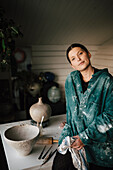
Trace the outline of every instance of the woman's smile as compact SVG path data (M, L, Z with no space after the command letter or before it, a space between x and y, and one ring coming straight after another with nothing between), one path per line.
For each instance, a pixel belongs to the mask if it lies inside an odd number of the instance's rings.
M83 62L80 62L78 66L83 65L85 61L81 61Z

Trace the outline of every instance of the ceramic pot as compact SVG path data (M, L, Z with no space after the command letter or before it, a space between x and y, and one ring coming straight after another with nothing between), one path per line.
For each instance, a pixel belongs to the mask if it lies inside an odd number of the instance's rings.
M34 97L38 94L40 94L41 86L39 83L34 83L30 85L29 86L27 89L30 94Z
M52 86L48 91L48 99L53 103L58 103L56 102L60 101L61 97L60 89L55 86Z
M32 150L34 145L38 139L39 133L39 129L38 127L26 124L22 124L24 125L19 125L8 128L4 133L4 136L5 140L8 144L9 145L16 150L19 155L24 156L29 155Z
M40 97L38 102L37 103L32 105L30 108L29 113L30 111L30 115L33 120L37 122L37 126L41 121L43 115L44 116L44 120L42 121L46 121L49 120L49 119L51 115L51 111L52 113L51 107L49 105L42 102L42 97Z

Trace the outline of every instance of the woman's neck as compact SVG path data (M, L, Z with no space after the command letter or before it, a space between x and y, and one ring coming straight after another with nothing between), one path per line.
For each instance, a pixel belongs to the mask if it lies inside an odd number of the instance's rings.
M92 76L94 73L94 68L90 65L87 69L81 72L82 76L84 82L88 82L92 77Z

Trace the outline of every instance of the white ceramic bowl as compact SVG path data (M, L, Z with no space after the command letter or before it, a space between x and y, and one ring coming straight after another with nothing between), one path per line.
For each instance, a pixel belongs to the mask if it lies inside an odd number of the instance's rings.
M4 137L7 143L13 147L20 155L25 156L29 154L32 150L32 149L38 138L39 134L39 128L36 126L25 124L26 125L22 125L14 126L8 129L4 132Z

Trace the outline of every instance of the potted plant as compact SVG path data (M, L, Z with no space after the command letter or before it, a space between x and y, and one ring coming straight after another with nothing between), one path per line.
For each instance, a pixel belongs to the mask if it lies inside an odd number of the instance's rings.
M3 9L1 7L0 10L0 70L2 71L6 71L10 69L12 67L10 67L12 62L14 62L13 51L14 53L15 47L15 39L19 37L22 37L23 35L21 31L20 30L20 26L15 24L15 22L11 19L9 19L5 18L5 13Z

